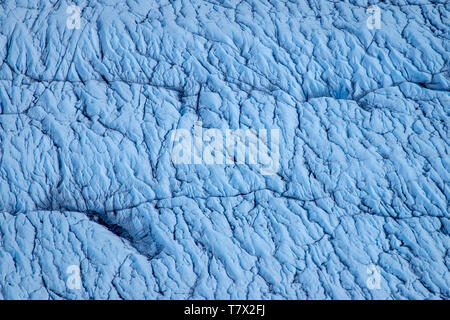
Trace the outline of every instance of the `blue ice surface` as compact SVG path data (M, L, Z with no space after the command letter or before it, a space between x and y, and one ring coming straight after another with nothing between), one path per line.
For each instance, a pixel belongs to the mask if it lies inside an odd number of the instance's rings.
M339 1L211 0L153 1L141 0L55 1L9 0L0 2L0 299L450 299L449 209L450 185L449 133L450 97L450 4L444 0ZM169 134L177 129L191 130L200 121L204 130L279 130L279 169L273 174L262 174L257 165L246 162L229 164L175 164L170 156L174 146ZM380 10L380 28L369 28L367 8L375 3ZM70 4L80 7L80 28L69 28L67 21L75 11L67 11ZM80 287L69 286L69 266L79 267Z

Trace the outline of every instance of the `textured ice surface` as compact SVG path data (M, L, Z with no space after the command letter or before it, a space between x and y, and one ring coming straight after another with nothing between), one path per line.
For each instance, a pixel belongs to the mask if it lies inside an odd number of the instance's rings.
M449 210L450 188L449 138L450 84L449 72L450 6L447 1L401 0L388 2L302 0L298 1L234 0L212 1L44 1L5 0L0 5L0 299L27 298L138 298L163 299L172 298L352 299L450 298ZM256 167L247 164L221 165L175 165L170 158L170 130L191 127L200 120L205 128L256 129L280 129L280 168L275 175L262 176ZM368 29L366 8L377 3L381 16L381 28ZM67 27L68 5L80 6L80 30ZM69 289L67 267L80 266L81 289ZM381 273L380 289L370 289L367 270L373 264Z

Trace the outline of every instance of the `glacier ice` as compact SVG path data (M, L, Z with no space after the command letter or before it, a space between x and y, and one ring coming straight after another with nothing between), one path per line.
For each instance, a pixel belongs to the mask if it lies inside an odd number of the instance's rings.
M450 299L450 221L449 210L450 188L449 130L450 92L450 5L446 0L336 1L314 0L282 1L273 0L80 1L10 0L0 2L0 299ZM172 162L170 133L178 129L191 130L199 120L205 129L236 130L279 130L279 167L273 175L262 175L258 167L245 162L225 165L179 164ZM379 7L380 25L369 29L370 5ZM80 287L68 286L72 270L79 271ZM379 274L378 287L370 286L371 270Z

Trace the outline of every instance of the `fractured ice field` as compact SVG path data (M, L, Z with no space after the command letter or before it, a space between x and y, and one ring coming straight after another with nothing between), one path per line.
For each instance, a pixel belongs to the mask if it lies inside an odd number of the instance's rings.
M178 0L174 1L120 0L74 1L10 0L0 1L0 299L450 299L450 157L450 3L445 0L336 1L314 0ZM171 156L175 143L170 137L174 129L190 132L200 121L204 130L263 130L279 132L277 166L271 174L262 174L259 167L247 161L226 163L175 163Z

